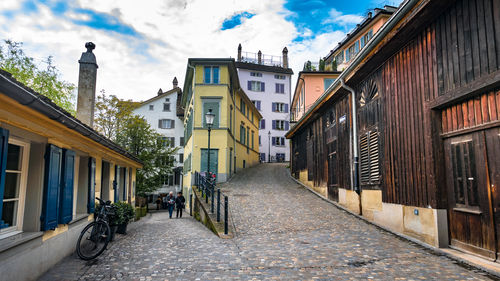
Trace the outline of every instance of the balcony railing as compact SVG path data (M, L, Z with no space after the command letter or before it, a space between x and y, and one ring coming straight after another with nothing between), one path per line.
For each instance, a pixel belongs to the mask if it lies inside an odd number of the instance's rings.
M283 57L270 55L262 54L261 55L261 60L259 64L258 53L242 52L242 56L241 61L251 63L264 65L280 67L283 67L282 58Z

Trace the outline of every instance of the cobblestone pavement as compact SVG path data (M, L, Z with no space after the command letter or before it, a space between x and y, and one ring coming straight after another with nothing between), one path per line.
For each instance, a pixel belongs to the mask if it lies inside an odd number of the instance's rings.
M191 218L169 220L167 213L157 213L149 218L135 223L127 236L120 236L97 261L84 262L73 256L67 257L39 280L261 280L484 280L494 279L482 272L463 266L444 256L438 256L419 246L390 234L362 221L326 202L304 189L289 178L284 164L264 164L237 174L229 183L222 186L224 192L229 195L231 210L237 234L235 239L221 240L199 223Z

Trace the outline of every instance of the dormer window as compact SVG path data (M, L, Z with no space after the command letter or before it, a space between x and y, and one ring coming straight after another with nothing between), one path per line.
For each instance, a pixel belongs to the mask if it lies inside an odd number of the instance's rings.
M205 66L204 69L204 83L207 84L219 84L220 79L219 66Z

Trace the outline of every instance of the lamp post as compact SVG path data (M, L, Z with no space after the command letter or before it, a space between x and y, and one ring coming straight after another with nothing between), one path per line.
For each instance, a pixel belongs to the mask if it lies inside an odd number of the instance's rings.
M272 162L271 161L270 149L271 143L271 133L272 132L268 131L268 163Z
M207 113L205 115L205 122L207 126L208 130L208 154L207 161L208 159L207 168L207 178L209 177L210 169L210 140L211 128L213 124L215 116L212 112L212 111L210 108Z

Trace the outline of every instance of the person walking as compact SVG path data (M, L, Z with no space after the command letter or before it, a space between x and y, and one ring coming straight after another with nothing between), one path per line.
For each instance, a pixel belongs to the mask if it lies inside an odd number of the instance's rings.
M173 212L175 205L175 199L172 190L166 198L167 202L167 206L169 213L169 217L171 220Z
M162 205L162 209L167 209L167 196L164 196L163 199Z
M160 209L160 205L162 201L161 202L161 198L159 195L156 201L157 206L156 210L159 210Z
M178 192L177 196L175 200L176 206L176 218L182 218L182 212L185 207L185 199L183 195L182 196L182 192Z

